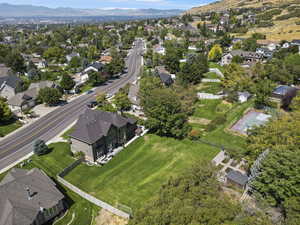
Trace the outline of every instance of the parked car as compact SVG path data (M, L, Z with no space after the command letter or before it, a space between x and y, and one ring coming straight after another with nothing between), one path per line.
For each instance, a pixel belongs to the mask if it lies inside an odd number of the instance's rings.
M89 108L93 108L97 106L97 102L96 101L92 101L87 104L87 105Z

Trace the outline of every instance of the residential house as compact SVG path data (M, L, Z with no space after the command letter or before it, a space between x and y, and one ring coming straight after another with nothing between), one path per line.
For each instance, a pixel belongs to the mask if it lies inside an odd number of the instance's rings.
M248 92L246 91L244 92L240 92L236 93L238 94L238 101L241 103L247 102L248 100L251 96L252 95Z
M70 134L71 142L71 149L73 153L82 152L85 154L85 158L89 161L94 162L102 156L107 154L115 148L123 145L135 136L135 134L137 127L135 119L128 118L121 116L116 113L108 112L97 110L86 109L86 111L79 118L74 128L74 131Z
M86 82L89 78L89 73L94 71L95 72L100 72L104 67L105 66L101 63L99 62L95 62L87 66L85 70L84 71L80 73L81 80L81 84L82 83Z
M5 98L8 99L14 96L18 92L17 88L21 86L23 82L20 78L15 75L7 75L9 76L0 77L0 96Z
M153 47L154 52L160 54L161 55L165 55L166 54L166 50L165 49L162 45L158 44Z
M113 57L108 55L106 56L101 56L101 59L100 57L99 62L103 64L107 64L111 63L113 58L111 58Z
M14 168L6 175L0 183L0 225L42 225L56 217L65 210L64 202L64 195L57 189L55 182L46 175L43 171L36 169L27 170Z
M172 75L166 70L164 66L158 66L156 67L155 68L155 75L159 77L161 81L165 86L169 86L173 84L174 82L172 78Z
M34 57L32 58L31 59L32 63L39 69L44 69L46 66L47 65L45 60L40 58Z
M80 54L78 53L73 52L73 53L66 55L66 58L69 63L74 57L80 57Z
M300 46L300 39L296 40L297 39L293 40L292 39L291 44L293 46Z
M267 48L257 48L256 51L256 53L260 54L265 58L269 59L272 58L274 51L272 51Z
M42 81L37 83L32 83L26 91L19 93L12 97L8 99L8 105L11 110L14 114L19 115L25 110L29 109L35 106L38 96L40 89L47 87L53 88L57 87L53 81Z
M0 78L3 77L9 76L11 73L11 69L4 64L0 64Z
M239 50L234 50L228 53L223 55L221 61L221 65L227 65L231 63L233 58L233 57L238 56L242 58L243 60L243 64L251 64L256 63L262 60L263 56L261 54L254 52Z
M298 90L297 88L285 85L281 85L277 87L273 90L271 97L271 100L276 101L274 102L280 103L283 108L284 108L288 107L292 100L297 94Z

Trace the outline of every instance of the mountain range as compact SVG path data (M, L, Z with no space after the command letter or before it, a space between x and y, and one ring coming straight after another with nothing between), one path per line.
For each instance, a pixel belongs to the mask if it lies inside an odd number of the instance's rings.
M207 12L211 12L222 11L234 8L256 8L268 5L270 6L274 6L278 5L295 3L298 4L300 3L300 0L219 0L221 1L216 1L209 4L203 5L204 6L195 7L191 9L186 12L188 14L194 14Z
M164 16L175 16L180 14L184 11L177 9L166 10L152 9L117 9L119 8L111 9L90 9L60 8L50 8L42 6L24 5L14 5L6 3L0 3L0 17L67 17L102 16L141 16L145 17L149 16L153 17Z

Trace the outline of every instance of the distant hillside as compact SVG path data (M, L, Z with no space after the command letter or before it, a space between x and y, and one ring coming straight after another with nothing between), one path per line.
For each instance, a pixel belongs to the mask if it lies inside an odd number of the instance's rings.
M278 5L291 3L295 2L300 3L300 0L220 0L222 1L217 1L204 6L196 7L192 8L185 13L191 14L195 14L203 12L221 11L226 10L232 8L257 8L266 5Z
M25 5L15 5L4 3L0 4L0 17L43 17L41 16L48 17L68 17L81 16L79 17L88 16L145 16L143 17L150 16L173 16L181 14L184 11L175 9L173 10L144 9L111 9L107 10L103 9L85 9L63 8L51 8L39 6Z

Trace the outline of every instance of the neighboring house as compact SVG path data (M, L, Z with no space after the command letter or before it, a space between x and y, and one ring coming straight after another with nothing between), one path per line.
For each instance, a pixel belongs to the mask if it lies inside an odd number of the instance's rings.
M4 64L0 64L0 78L3 77L9 76L11 73L11 69Z
M21 113L23 111L31 108L35 106L36 104L36 100L37 100L40 89L47 87L51 88L55 88L56 86L54 82L52 81L43 81L36 83L32 83L26 91L19 93L12 97L8 99L8 103L9 107L13 113L17 115Z
M277 87L276 87L272 93L271 99L274 101L281 103L281 106L284 107L288 107L292 100L297 94L298 89L297 88L285 85L281 85Z
M46 87L53 88L57 87L55 83L52 81L40 81L42 82L32 83L31 83L28 89L29 90L35 88L39 89L38 90L39 92L39 90L44 88Z
M113 58L112 57L107 55L108 56L101 56L101 59L100 57L99 62L103 64L107 64L111 63Z
M123 145L128 141L134 137L137 128L136 121L132 119L121 116L116 113L108 112L97 110L86 109L86 111L79 118L75 126L74 131L70 134L71 142L71 149L73 153L82 152L85 154L85 159L94 162L102 156L107 154L115 148Z
M300 46L300 40L299 39L297 40L292 40L291 45L294 46Z
M160 54L161 55L165 55L166 51L164 47L162 45L158 44L153 47L154 52Z
M72 53L68 55L66 55L66 58L69 63L74 57L80 57L79 53Z
M16 94L16 95L9 99L8 100L7 102L9 107L13 113L17 115L20 114L21 114L22 111L29 109L35 106L37 97L38 97L38 92L36 88L32 89L30 89L24 92Z
M155 72L156 76L158 76L163 84L166 86L169 86L173 84L174 82L172 78L172 75L166 70L164 66L159 66L155 67Z
M256 51L256 53L263 55L264 58L271 58L273 55L274 51L272 51L267 48L257 48Z
M233 58L233 57L238 56L242 58L243 60L243 64L247 64L256 63L262 60L263 57L262 54L261 54L254 52L239 50L234 50L229 53L223 55L221 61L221 65L227 65L231 63Z
M42 225L54 218L64 211L64 195L57 189L55 182L50 179L44 172L38 169L25 170L14 168L6 175L0 183L0 225Z
M32 63L39 69L44 69L46 66L46 61L44 59L38 58L31 58Z
M15 75L7 75L9 76L1 77L0 78L0 96L5 98L8 99L16 95L17 91L17 88L22 85L23 81L18 77Z
M240 172L235 170L232 170L228 172L226 176L226 183L229 184L236 186L242 189L245 189L246 185L248 181L248 176Z
M95 62L95 63L88 65L84 71L80 74L81 80L82 83L86 82L89 78L89 73L94 71L95 72L99 72L103 69L104 65L103 64L99 62Z
M251 94L250 93L246 91L247 92L240 92L236 93L238 94L238 101L241 103L247 102L248 100L251 96Z

